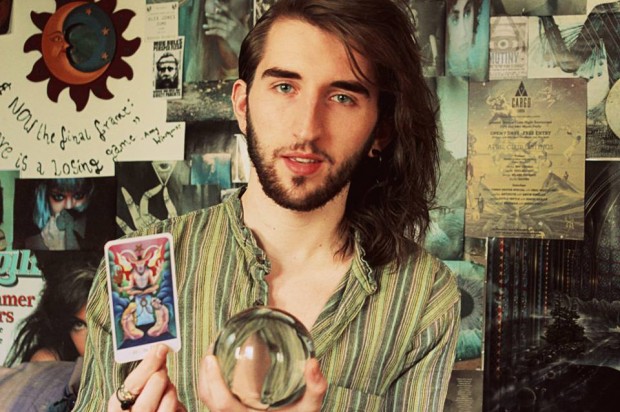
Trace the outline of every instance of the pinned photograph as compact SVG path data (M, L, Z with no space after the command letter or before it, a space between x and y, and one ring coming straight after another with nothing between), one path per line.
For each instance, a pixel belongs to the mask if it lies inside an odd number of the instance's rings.
M173 99L182 97L182 72L183 68L182 64L183 48L183 37L179 37L175 39L160 40L153 42L153 67L154 71L153 92L153 97L158 98Z

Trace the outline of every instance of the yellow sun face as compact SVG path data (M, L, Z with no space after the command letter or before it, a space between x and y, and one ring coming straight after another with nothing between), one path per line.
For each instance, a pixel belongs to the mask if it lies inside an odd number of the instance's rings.
M60 92L68 87L71 99L75 102L77 111L83 110L87 103L91 92L100 99L110 99L114 96L107 87L107 77L133 79L133 70L122 58L135 54L142 39L125 40L122 35L135 14L132 10L125 9L114 12L117 0L100 0L99 2L73 1L67 3L61 0L56 0L57 7L55 13L31 13L31 18L36 27L42 32L32 35L24 44L24 52L41 51L42 57L36 61L27 77L30 81L37 82L48 80L47 94L52 101L57 102Z

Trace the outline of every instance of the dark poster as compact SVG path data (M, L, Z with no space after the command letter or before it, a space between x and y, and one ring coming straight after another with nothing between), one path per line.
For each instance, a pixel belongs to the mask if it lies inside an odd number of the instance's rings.
M587 143L587 158L620 158L620 130L614 120L618 112L618 104L615 98L610 99L612 104L608 106L608 98L613 96L612 90L620 88L617 84L620 77L620 1L606 2L597 1L598 5L592 8L582 25L562 25L561 17L547 16L538 18L540 42L538 54L546 57L546 64L560 69L567 74L580 76L588 81ZM530 54L536 48L530 47Z
M584 241L535 240L495 238L489 240L485 351L485 377L484 400L486 411L616 411L620 400L620 246L618 242L620 211L620 166L612 162L587 162L586 229Z
M116 180L112 177L98 178L34 179L18 179L15 183L14 226L14 249L49 250L102 250L105 242L116 237L113 223L114 219L115 192Z

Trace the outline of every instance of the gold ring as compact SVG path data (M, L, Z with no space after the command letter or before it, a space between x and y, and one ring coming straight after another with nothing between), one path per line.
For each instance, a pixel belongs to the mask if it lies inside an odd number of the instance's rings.
M138 395L133 394L125 389L124 383L116 390L116 396L119 401L122 410L130 410L135 403Z

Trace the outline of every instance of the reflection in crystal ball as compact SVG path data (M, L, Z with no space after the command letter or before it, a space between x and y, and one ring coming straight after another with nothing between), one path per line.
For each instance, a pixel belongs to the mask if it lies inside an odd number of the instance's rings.
M293 402L299 398L305 390L304 371L306 361L314 355L314 347L309 333L303 325L291 315L278 309L263 307L254 307L238 313L226 322L215 343L214 350L225 380L234 395L245 405L252 408L262 410L277 408Z

